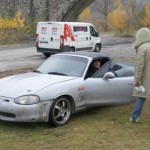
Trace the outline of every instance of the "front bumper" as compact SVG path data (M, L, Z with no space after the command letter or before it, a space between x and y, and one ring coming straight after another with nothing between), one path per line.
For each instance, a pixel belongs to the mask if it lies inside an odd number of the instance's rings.
M4 97L0 97L0 120L10 121L15 122L47 122L49 119L49 113L52 102L53 101L40 101L39 103L30 105L24 105L16 104L14 101L14 99L12 99Z

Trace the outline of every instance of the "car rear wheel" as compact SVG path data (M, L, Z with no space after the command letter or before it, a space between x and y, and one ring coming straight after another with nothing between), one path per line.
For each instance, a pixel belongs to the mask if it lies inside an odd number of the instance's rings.
M71 105L69 99L65 97L59 97L61 98L56 99L52 105L50 112L49 119L49 123L55 126L63 125L63 124L67 123L70 118L71 114Z
M47 58L52 54L49 53L43 53L43 55Z
M94 52L100 52L101 48L101 44L96 44L95 47Z

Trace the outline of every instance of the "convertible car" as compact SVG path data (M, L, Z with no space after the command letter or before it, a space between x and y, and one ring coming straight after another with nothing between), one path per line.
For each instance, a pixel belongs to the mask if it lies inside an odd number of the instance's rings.
M99 53L89 52L66 52L53 55L49 58L36 69L32 72L16 75L11 76L0 79L0 120L19 122L48 122L56 126L66 124L70 118L71 114L91 107L103 105L115 105L127 103L131 102L133 99L132 95L133 85L133 81L134 67L125 64L114 62L108 57L103 56ZM101 66L94 74L90 76L87 74L91 71L92 63L97 60L101 62Z

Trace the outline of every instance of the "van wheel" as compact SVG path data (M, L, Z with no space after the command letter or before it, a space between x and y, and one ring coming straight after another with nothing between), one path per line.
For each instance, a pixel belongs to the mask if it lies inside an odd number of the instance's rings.
M49 53L43 53L43 55L47 58L52 54Z
M95 47L94 52L100 52L101 48L101 42L100 44L96 44Z
M61 97L57 99L56 99L52 105L50 110L49 119L49 123L55 126L63 125L68 122L69 118L70 120L71 112L71 105L69 99L65 97Z
M74 47L70 47L70 51L75 52L75 48Z

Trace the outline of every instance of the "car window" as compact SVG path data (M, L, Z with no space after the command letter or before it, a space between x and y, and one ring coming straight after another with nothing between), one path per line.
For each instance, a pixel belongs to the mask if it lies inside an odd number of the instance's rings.
M86 65L87 67L88 59L80 57L60 55L55 55L55 56L53 55L38 68L37 71L39 71L43 73L50 74L55 74L53 73L57 74L64 75L62 74L69 76L81 77L83 75Z
M90 28L90 32L91 36L97 37L97 33L93 27L91 25Z
M109 72L111 67L111 61L108 62L101 67L92 77L93 78L102 78L106 72Z
M101 76L105 73L102 72L105 72L110 69L111 64L111 60L107 57L99 57L101 58L94 59L89 66L89 67L86 74L85 79L88 78L95 77L93 78L103 77ZM98 60L100 63L100 68L98 69L94 69L94 72L93 69L93 62ZM107 64L109 65L106 65Z
M88 30L87 26L73 26L73 31L76 32L87 32Z

